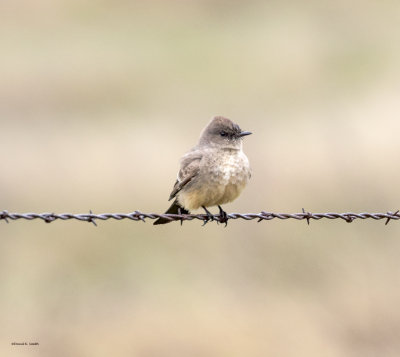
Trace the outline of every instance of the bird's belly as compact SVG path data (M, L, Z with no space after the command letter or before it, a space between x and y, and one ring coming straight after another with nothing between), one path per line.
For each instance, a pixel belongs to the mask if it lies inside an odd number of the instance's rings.
M212 165L207 171L203 173L201 180L181 191L178 196L179 201L187 210L194 210L203 206L207 207L224 204L232 201L236 199L244 188L249 180L250 174L247 158L237 157L227 157L222 160L223 165Z

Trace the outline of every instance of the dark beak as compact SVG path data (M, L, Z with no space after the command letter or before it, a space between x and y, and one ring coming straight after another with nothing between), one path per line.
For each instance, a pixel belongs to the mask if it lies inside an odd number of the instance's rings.
M237 135L239 136L237 137L243 137L249 135L253 134L252 133L248 131L243 131Z

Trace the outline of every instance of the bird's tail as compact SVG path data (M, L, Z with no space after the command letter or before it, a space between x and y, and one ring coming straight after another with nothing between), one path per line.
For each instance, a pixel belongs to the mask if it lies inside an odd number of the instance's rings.
M165 213L166 214L188 214L191 213L180 205L177 199L176 199ZM156 225L170 223L171 221L167 219L163 218L159 218L152 224Z

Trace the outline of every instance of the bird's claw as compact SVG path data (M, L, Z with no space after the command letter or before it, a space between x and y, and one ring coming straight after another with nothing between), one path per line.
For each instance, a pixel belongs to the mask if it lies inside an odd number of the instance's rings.
M222 208L219 204L218 206L219 210L219 223L225 223L225 226L226 228L229 218L227 214Z
M214 215L204 206L201 207L205 210L206 216L204 219L204 222L202 226L203 226L209 222L209 221L213 221L214 219Z
M183 214L181 207L178 207L178 213L179 215ZM183 224L183 220L181 217L180 222L181 227Z

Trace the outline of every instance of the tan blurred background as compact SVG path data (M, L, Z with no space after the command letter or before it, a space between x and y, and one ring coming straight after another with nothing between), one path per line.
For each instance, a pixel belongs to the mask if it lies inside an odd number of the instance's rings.
M224 207L229 212L300 212L302 207L313 212L340 211L394 211L399 208L399 183L400 7L398 1L173 1L134 1L20 0L0 2L0 150L1 154L0 208L13 212L99 212L164 212L181 155L197 142L200 131L215 114L227 116L255 134L245 140L244 148L253 166L253 179L238 201ZM399 356L400 352L400 222L357 221L351 224L340 221L299 222L295 221L245 222L232 220L226 229L213 223L201 228L201 221L161 226L128 221L99 222L98 226L74 221L46 223L39 221L0 222L0 356ZM19 341L40 342L40 346L10 346Z

